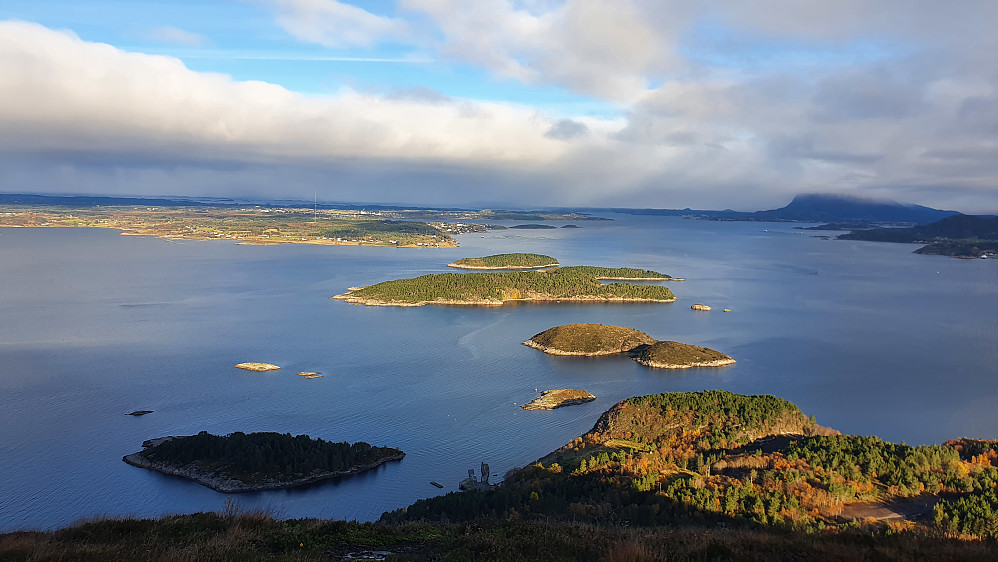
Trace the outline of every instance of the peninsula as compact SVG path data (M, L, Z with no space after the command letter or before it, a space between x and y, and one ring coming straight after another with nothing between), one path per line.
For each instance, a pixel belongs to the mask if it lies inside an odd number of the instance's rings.
M768 525L821 535L827 527L836 537L853 528L878 545L890 531L908 533L912 539L922 536L993 540L998 537L998 502L995 495L995 480L998 476L998 441L962 439L939 445L917 446L886 442L876 437L845 435L817 424L791 402L769 395L748 396L713 390L693 393L665 393L625 399L606 411L589 431L533 463L507 473L502 485L470 500L458 493L427 499L382 516L383 522L436 521L464 522L496 519L510 513L524 521L551 523L625 524L645 527L694 525L705 531L718 527L761 529Z
M602 283L599 278L630 275L630 270L579 266L538 271L451 273L423 275L419 277L382 282L332 297L356 304L375 306L422 306L427 304L497 306L512 302L572 302L595 303L620 302L675 302L675 295L667 287L624 283ZM663 279L669 277L655 272L649 272Z
M556 326L535 335L522 344L553 355L576 356L594 356L624 353L639 347L652 345L657 341L644 332L628 328L601 324L587 323L585 324L571 324Z
M709 348L692 345L674 341L659 341L641 351L634 359L639 363L648 367L670 369L680 369L696 367L716 367L734 364L735 360L723 353Z
M231 493L270 490L303 486L331 479L349 476L372 469L388 461L400 460L406 455L400 449L385 447L374 447L366 443L329 442L304 435L295 436L271 432L249 433L236 432L225 436L216 436L203 431L196 435L181 437L165 437L149 440L143 443L144 450L123 457L123 461L134 466L189 479L220 492Z
M597 398L590 393L582 390L572 389L554 389L544 391L536 398L530 402L521 407L525 410L551 410L566 406L581 404L595 400Z
M552 267L556 267L560 265L557 259L544 255L528 253L506 253L474 258L463 258L447 265L450 267L463 269L484 270L507 270L534 269Z
M627 267L613 268L590 266L569 266L561 269L568 270L575 270L595 276L596 279L601 280L636 281L683 281L683 279L670 276L654 271Z

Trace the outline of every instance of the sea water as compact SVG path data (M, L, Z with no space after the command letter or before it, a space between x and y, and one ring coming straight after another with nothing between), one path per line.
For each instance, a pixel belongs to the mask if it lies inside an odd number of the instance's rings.
M501 230L460 236L457 249L417 249L307 245L251 246L219 241L169 241L99 229L0 229L0 531L56 528L91 516L146 516L222 509L228 497L243 509L266 509L278 517L319 517L370 520L420 499L454 490L469 468L488 462L498 481L507 470L529 463L589 430L602 412L626 397L651 393L712 389L771 394L791 400L824 426L911 444L935 443L962 436L998 438L998 260L965 260L912 254L914 245L828 240L788 223L718 222L607 214L613 221L578 221L579 229ZM499 307L366 307L329 299L349 287L437 272L456 259L505 252L532 252L552 255L566 265L629 266L656 270L687 280L667 283L679 299L669 304L522 304ZM166 435L190 435L203 430L215 433L273 431L403 448L406 458L358 476L301 489L228 496L192 482L129 466L120 457L140 450L143 440ZM640 329L654 337L707 346L731 355L738 363L721 369L651 370L624 357L580 358L549 356L520 343L556 324L598 322ZM524 411L519 407L547 388L584 389L598 396L595 402L551 411ZM275 362L283 369L263 374L233 368L243 361ZM298 371L320 371L325 377L305 380ZM694 302L713 306L711 313L690 310ZM141 418L124 415L140 408L155 411Z

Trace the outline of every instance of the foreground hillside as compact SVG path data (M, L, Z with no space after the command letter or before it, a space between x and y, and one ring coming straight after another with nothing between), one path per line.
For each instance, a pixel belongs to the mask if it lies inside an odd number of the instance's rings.
M995 543L960 540L910 531L879 530L874 534L857 528L812 534L783 529L746 529L691 527L644 529L563 524L485 521L468 524L407 523L399 526L313 519L279 521L266 514L229 514L201 513L148 520L98 520L81 523L55 532L23 532L0 535L0 560L71 561L141 560L150 561L196 560L200 562L337 560L456 561L600 561L617 562L705 560L740 560L765 562L783 560L857 561L872 560L994 560L998 553Z
M998 538L998 442L963 439L942 445L916 447L885 442L875 437L843 435L815 423L790 402L771 396L744 396L721 391L670 393L633 398L619 403L602 416L591 431L531 465L508 473L502 486L483 494L453 494L419 501L408 508L384 515L384 521L467 521L485 518L651 526L684 523L787 526L815 531L867 517L901 520L926 532L949 533L988 539Z

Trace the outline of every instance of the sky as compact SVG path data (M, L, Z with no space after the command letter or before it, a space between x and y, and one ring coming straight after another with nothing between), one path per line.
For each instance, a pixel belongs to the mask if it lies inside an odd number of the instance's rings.
M0 192L296 199L430 206L533 207L634 207L756 210L781 207L797 193L846 193L971 212L998 213L998 3L984 0L699 0L379 0L350 2L334 0L4 0L0 5Z

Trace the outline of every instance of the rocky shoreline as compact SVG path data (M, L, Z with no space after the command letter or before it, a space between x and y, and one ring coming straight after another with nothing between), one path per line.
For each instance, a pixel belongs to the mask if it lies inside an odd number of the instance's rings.
M660 278L656 277L596 277L597 280L605 280L628 281L685 281L685 278L664 277Z
M618 355L630 350L609 350L594 352L567 351L538 343L531 339L523 342L523 345L539 350L550 355L565 356L584 356L588 357L612 355Z
M737 362L732 358L686 363L663 363L651 360L648 360L637 357L633 359L641 364L649 367L667 369L681 369L699 367L719 367L733 364Z
M502 270L525 270L540 269L560 266L561 265L557 262L546 264L527 266L500 266L496 267L488 266L477 266L458 264L456 262L448 264L448 267L456 268L460 269L477 270L504 271Z
M592 323L581 323L556 326L535 335L522 344L552 355L593 357L623 354L646 348L657 341L644 332L624 327Z
M562 407L581 404L593 401L597 398L589 392L575 389L553 389L544 391L535 399L520 407L525 410L551 410Z
M279 370L280 366L268 363L258 362L245 362L234 365L235 367L240 369L259 372L263 372L275 370Z
M159 461L151 461L138 452L124 456L121 460L130 465L151 470L164 474L188 479L219 492L230 493L257 492L306 486L324 481L358 474L375 468L386 462L400 460L406 455L400 450L398 453L368 464L355 466L348 470L323 472L294 480L286 481L271 480L255 484L249 484L192 464L181 466ZM173 437L167 437L145 441L144 447L153 446Z
M495 299L461 300L439 299L431 301L406 302L398 301L384 301L353 296L349 292L329 297L333 299L343 300L348 303L372 306L416 307L430 304L439 305L478 306L502 306L508 303L525 302L588 302L593 303L644 302L667 303L675 302L676 298L668 299L652 299L613 297L608 298L587 296L583 297L527 297L516 299L507 299L503 300Z

